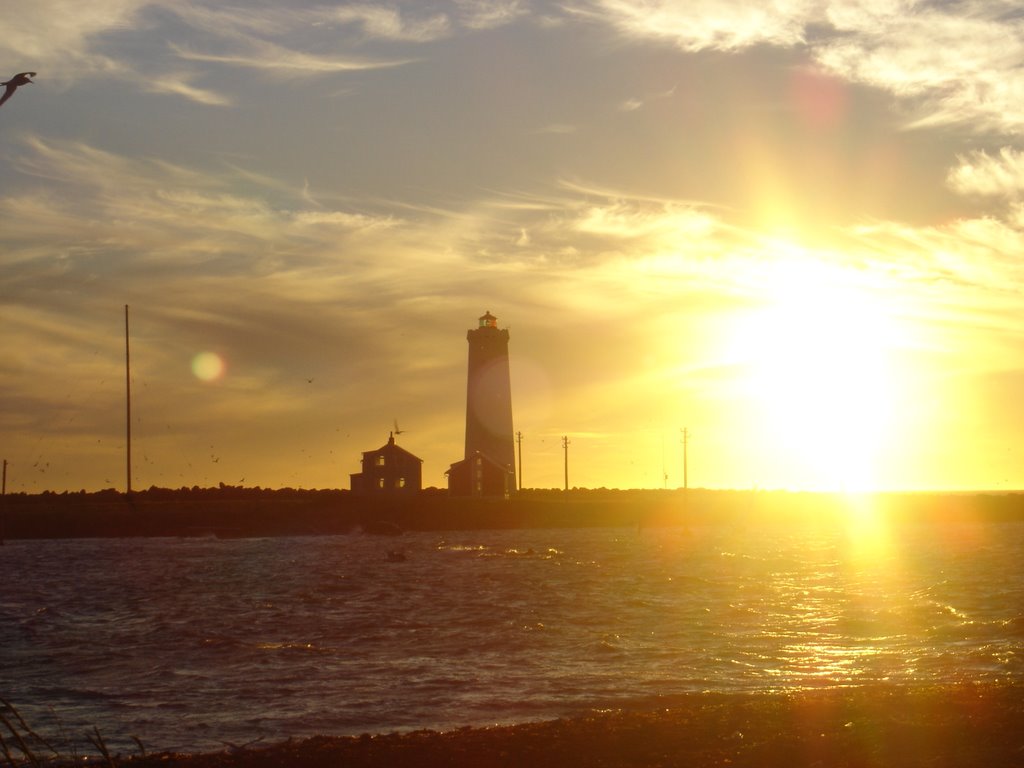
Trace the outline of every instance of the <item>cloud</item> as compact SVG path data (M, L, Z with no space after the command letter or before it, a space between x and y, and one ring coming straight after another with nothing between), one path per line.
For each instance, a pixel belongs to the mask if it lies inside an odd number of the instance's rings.
M763 2L744 0L729 2L722 0L654 0L640 4L629 0L593 0L589 4L573 6L573 12L582 16L604 21L632 39L654 39L670 42L689 52L708 50L736 51L760 43L788 46L804 43L805 25L816 3L797 0L770 0Z
M644 94L643 97L632 96L619 103L617 110L623 112L633 112L643 108L649 103L672 98L676 92L676 85L671 88L658 92Z
M344 419L352 430L374 410L345 404L373 402L382 370L402 378L406 363L417 365L417 383L434 387L440 345L432 343L439 302L431 297L461 283L451 255L437 253L420 225L364 210L310 208L301 187L288 192L278 182L261 186L261 177L227 168L217 173L104 151L83 143L32 138L19 147L19 190L9 186L0 198L0 216L12 222L0 232L0 302L11 316L1 344L6 402L28 403L34 416L30 424L11 425L4 435L19 441L18 457L30 446L65 466L82 465L67 476L89 475L97 463L118 461L98 448L109 443L116 412L105 404L117 402L117 312L124 303L132 304L139 383L140 445L191 483L238 479L205 475L184 467L185 458L196 462L195 444L216 445L229 466L229 443L238 456L250 440L270 440L289 421L288 434L322 444L334 434L336 419ZM227 361L228 373L220 382L204 384L192 377L189 362L200 351L213 351ZM399 352L409 341L395 319L410 322L425 350L414 362ZM294 484L246 458L256 482L278 485ZM64 402L88 435L77 438L59 407ZM58 479L55 469L39 482L92 486L97 480ZM384 406L388 425L402 396L393 390ZM338 472L323 449L324 472ZM319 485L342 485L324 474ZM191 433L186 444L172 435ZM311 421L310 414L334 414Z
M492 29L512 22L529 14L530 10L522 0L455 0L461 25L470 29Z
M357 24L363 31L366 37L374 39L411 42L428 42L445 37L450 33L450 21L445 14L437 14L421 19L415 19L401 13L398 9L366 4L357 4L334 8L326 13L326 17L342 24Z
M842 246L860 260L859 270L870 270L901 295L906 304L915 306L915 314L927 322L935 324L951 337L963 335L965 328L984 331L984 335L1020 334L1019 316L1024 309L1018 287L1024 283L1024 267L1017 255L1024 247L1024 230L1014 224L988 217L955 220L943 226L914 227L894 222L879 222L852 228L844 233L848 239Z
M47 241L60 252L75 247L76 251L115 254L139 264L145 262L168 278L188 265L203 265L204 275L229 274L243 262L249 274L268 274L281 268L286 254L324 262L347 234L392 229L400 225L393 215L381 217L358 211L306 210L306 190L260 186L260 177L226 168L219 174L198 171L157 160L132 158L101 150L80 142L46 141L31 137L17 160L18 170L40 181L34 192L0 198L0 211L17 219L3 234L7 242ZM67 263L72 270L94 268L87 259ZM54 226L48 238L41 232L46 226Z
M712 234L716 226L715 218L697 208L668 203L651 206L638 204L634 201L613 201L583 207L572 226L579 232L608 238L625 239L667 237L678 239L691 238L705 238Z
M97 75L115 77L127 74L131 70L125 63L99 45L100 35L129 31L138 24L141 13L149 4L148 0L100 0L88 3L79 3L72 0L41 0L36 2L9 7L3 15L3 32L0 36L0 53L5 60L19 62L13 69L35 70L51 82L68 82Z
M194 75L186 73L170 74L144 79L144 87L148 90L155 93L168 93L178 95L195 102L210 106L228 106L232 104L231 99L213 91L196 87L191 84Z
M947 185L959 194L1015 198L1024 192L1024 152L1008 147L1003 147L995 157L984 151L977 151L958 156L958 165L950 171L947 177Z
M835 0L781 0L765 3L724 0L654 0L642 4L623 0L592 0L569 7L570 16L604 23L633 42L656 41L671 44L689 53L711 50L735 53L759 45L806 49L822 68L847 80L883 89L904 100L910 114L906 122L910 128L952 124L967 126L973 131L1017 134L1024 130L1024 20L1010 2L927 4L906 0L851 2Z
M183 60L230 65L266 71L274 76L283 77L369 70L401 66L411 60L370 60L345 57L315 56L292 50L263 41L249 41L246 45L249 51L223 54L206 54L197 52L181 46L172 45L171 49Z
M564 183L515 194L488 193L446 209L383 201L356 207L312 202L307 188L231 167L200 168L98 149L86 143L35 138L18 145L16 181L0 195L0 299L8 322L0 349L4 401L25 404L35 416L28 426L4 417L5 438L67 469L69 479L42 478L51 487L90 485L79 466L117 466L119 457L96 448L114 441L119 423L120 307L132 304L138 363L139 440L154 461L143 484L210 483L248 477L248 484L345 486L343 471L356 470L328 454L341 446L353 454L379 442L395 417L428 442L409 444L437 475L459 454L464 401L464 331L485 308L513 327L517 360L541 384L517 397L517 412L529 415L528 433L635 429L636 412L655 423L654 406L670 372L719 365L714 335L735 307L763 301L764 279L776 263L797 258L823 263L845 283L887 300L913 321L941 328L963 325L1006 339L1019 331L1024 229L983 217L928 228L885 222L837 233L834 251L781 242L730 222L728 209L597 185ZM189 364L203 350L226 359L229 373L218 382L199 382ZM221 459L214 467L191 467L212 445ZM963 334L940 342L953 350L970 340ZM300 447L317 453L316 462L297 457ZM252 445L274 445L264 458ZM1006 360L992 352L983 365ZM282 468L306 478L297 483Z
M410 22L396 10L365 5L347 6L333 9L301 8L285 11L269 8L254 10L189 4L171 6L175 14L201 35L212 39L206 45L170 43L171 49L183 60L243 67L262 71L276 77L306 76L394 67L408 63L409 59L377 59L365 56L339 55L333 51L338 47L338 27L355 25L363 29L365 38L410 42L425 42L441 36L448 27L444 17L437 16L422 22ZM216 49L216 53L205 52L202 48Z
M472 30L492 29L503 26L531 13L522 0L454 0L449 5L450 11L424 14L420 3L409 3L409 9L415 8L415 13L396 8L366 3L337 8L325 12L325 18L338 23L357 26L362 29L365 38L379 40L424 43L449 37L459 27Z
M680 200L632 196L620 190L566 183L544 194L495 195L453 211L378 203L377 210L328 208L311 201L305 185L290 188L277 181L230 167L204 172L158 160L118 155L79 142L27 139L16 161L24 181L0 199L6 265L18 265L11 280L34 281L33 291L44 291L49 281L91 281L124 270L122 278L136 280L150 270L170 287L200 280L213 288L219 280L245 280L273 276L285 297L315 296L398 295L409 288L419 295L471 291L492 272L501 272L509 291L525 286L538 293L572 279L584 295L589 287L615 284L616 271L625 269L637 286L661 281L661 289L672 292L664 276L703 281L722 295L758 290L743 278L751 265L785 252L772 240L729 222L729 211ZM905 286L1003 294L1007 287L1024 283L1017 254L1024 249L1024 231L1013 222L985 217L956 221L942 227L912 227L884 221L838 232L835 251L850 269L876 272ZM1014 189L1004 177L1021 163L1020 154L1007 150L997 158L979 152L962 160L961 169L974 168L971 182L960 182L964 190ZM464 286L450 275L463 274Z
M54 0L42 0L6 15L0 50L9 59L25 62L19 68L38 70L46 82L66 85L97 76L132 83L147 91L174 95L208 106L222 106L232 103L232 96L197 86L198 71L180 72L181 62L242 67L279 77L311 76L399 66L411 61L407 58L338 54L338 29L358 25L365 39L420 43L439 39L450 33L450 23L442 13L419 19L395 10L365 4L332 9L316 8L280 10L271 8L241 7L224 8L216 4L166 2L162 0L100 0L86 4ZM165 69L167 57L136 54L141 47L152 53L154 46L167 47L177 55L177 68Z
M886 90L903 100L909 127L959 124L973 130L1018 135L1024 128L1024 21L1009 2L938 4L825 0L652 0L643 4L626 0L576 0L562 7L560 23L579 21L603 24L634 43L658 42L692 53L711 50L737 53L758 45L805 49L822 68L847 80ZM522 0L456 0L424 10L420 4L317 6L284 10L265 6L223 6L212 2L176 3L165 0L99 0L86 4L57 0L40 0L6 16L0 52L44 74L50 82L70 83L98 75L132 82L147 90L179 96L208 106L232 103L231 94L198 86L199 72L180 72L181 64L234 66L277 77L311 76L405 65L417 57L367 54L363 49L371 44L421 45L450 38L459 32L497 28L523 18L552 19L535 15ZM137 53L167 44L178 56L169 70L165 59ZM623 109L636 109L636 99L623 102Z
M1 235L7 274L0 291L16 304L45 294L54 312L75 314L99 296L80 292L81 285L102 285L102 295L123 293L182 322L185 306L206 309L188 336L197 338L210 326L227 346L269 354L268 339L293 324L297 336L322 322L300 306L344 307L349 317L339 321L338 330L386 321L388 310L416 298L462 310L488 296L495 306L536 305L555 315L575 311L606 315L609 296L656 291L668 298L685 277L707 276L712 259L737 241L717 218L699 206L668 200L643 200L591 188L566 186L547 195L498 196L458 210L419 210L395 204L377 211L329 209L310 202L304 185L290 190L271 180L226 167L217 173L103 151L82 143L35 139L26 141L17 166L30 183L17 193L0 198L0 216L12 224ZM651 309L617 302L627 314ZM297 353L292 341L289 349L274 352L289 360ZM54 299L55 292L73 302L64 310ZM183 307L171 311L174 296L186 297ZM337 347L331 331L323 340L325 347Z
M997 132L1019 132L1024 126L1024 19L1003 14L997 4L990 9L967 6L946 6L918 9L897 6L899 13L866 17L834 16L839 34L815 47L815 56L824 67L850 80L885 89L901 97L920 100L919 112L910 125L968 124L974 130Z

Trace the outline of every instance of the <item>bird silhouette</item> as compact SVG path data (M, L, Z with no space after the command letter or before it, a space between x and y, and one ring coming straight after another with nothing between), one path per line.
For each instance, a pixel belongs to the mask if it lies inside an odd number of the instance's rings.
M24 72L17 74L9 80L0 84L6 86L5 90L0 100L0 106L4 103L13 95L17 88L23 85L34 83L30 78L36 76L36 72Z

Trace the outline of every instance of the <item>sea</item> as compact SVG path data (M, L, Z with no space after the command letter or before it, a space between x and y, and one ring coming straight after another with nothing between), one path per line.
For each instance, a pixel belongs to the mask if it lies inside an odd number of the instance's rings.
M697 692L766 692L876 685L940 686L1024 682L1024 523L884 526L885 524L738 526L508 530L237 539L193 538L17 540L0 547L0 695L32 729L65 744L65 753L82 747L95 727L111 750L202 751L323 734L336 736L514 723L572 716L599 709L658 707L675 696Z

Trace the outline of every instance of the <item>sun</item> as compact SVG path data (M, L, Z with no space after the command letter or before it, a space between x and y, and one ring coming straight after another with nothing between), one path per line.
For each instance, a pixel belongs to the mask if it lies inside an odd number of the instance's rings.
M773 264L758 284L758 307L748 312L738 325L732 346L744 372L743 391L760 446L777 472L782 485L810 490L863 491L876 489L882 456L889 440L894 407L894 343L900 334L880 295L865 288L852 271L809 259L788 259Z

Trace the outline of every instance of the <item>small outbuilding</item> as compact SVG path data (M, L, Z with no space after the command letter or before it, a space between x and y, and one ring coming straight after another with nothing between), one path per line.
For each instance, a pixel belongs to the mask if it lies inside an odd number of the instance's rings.
M415 494L422 489L422 460L397 445L391 432L387 443L379 449L362 453L362 472L350 474L351 490L355 493L369 495L383 494L390 495Z

